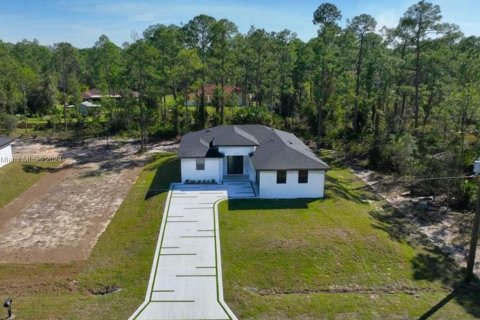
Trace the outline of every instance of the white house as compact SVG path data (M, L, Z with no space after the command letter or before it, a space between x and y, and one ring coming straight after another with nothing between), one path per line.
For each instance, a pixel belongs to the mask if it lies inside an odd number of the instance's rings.
M0 136L0 167L2 167L13 161L11 143L13 140L9 138Z
M191 181L206 180L217 183L225 181L249 180L255 188L258 198L319 198L324 196L325 172L330 167L321 160L299 139L293 134L261 125L227 125L219 126L186 134L182 139L178 155L181 160L181 174L183 184Z

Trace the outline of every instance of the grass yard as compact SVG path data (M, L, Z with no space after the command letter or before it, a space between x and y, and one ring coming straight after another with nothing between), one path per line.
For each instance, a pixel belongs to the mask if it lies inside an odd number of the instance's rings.
M13 296L14 313L18 319L127 319L144 299L162 216L164 203L170 182L179 180L179 163L174 154L160 154L147 164L106 230L101 236L88 260L81 262L69 264L0 265L0 297ZM109 294L104 294L108 288L119 288L122 290Z
M60 162L49 162L29 163L29 164L18 162L13 162L1 168L0 169L0 186L2 186L0 194L0 208L3 207L37 182L48 172L48 169L52 169L58 166Z
M379 208L384 204L378 199L370 203L366 200L374 197L348 169L336 168L328 172L327 197L321 200L232 200L220 203L220 224L225 300L240 319L415 319L430 312L433 319L467 319L480 317L480 292L478 287L468 288L460 287L452 295L450 289L462 274L450 261L429 247L415 244L393 224L398 214L387 208L385 212ZM439 302L445 303L438 311L434 308Z

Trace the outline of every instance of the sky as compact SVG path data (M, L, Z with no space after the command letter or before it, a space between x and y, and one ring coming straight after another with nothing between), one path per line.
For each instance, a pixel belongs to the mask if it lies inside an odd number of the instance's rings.
M133 33L141 34L148 26L155 24L184 24L196 15L204 13L219 19L226 18L234 22L242 33L246 33L252 25L258 28L264 28L268 31L280 31L286 28L294 32L303 40L308 40L316 35L317 29L312 22L313 11L324 1L300 0L263 0L239 0L235 1L201 0L72 0L0 0L0 40L8 42L37 39L41 44L48 45L63 41L67 41L80 48L91 47L102 34L107 35L111 40L119 45L126 41L131 41ZM384 26L391 27L396 26L399 19L410 5L414 4L415 0L387 0L383 1L367 0L330 0L326 2L334 3L342 13L342 25L355 16L364 13L372 15L378 21L378 29ZM480 21L478 17L480 10L480 0L432 0L432 2L441 6L443 22L456 23L466 36L475 35L480 37Z

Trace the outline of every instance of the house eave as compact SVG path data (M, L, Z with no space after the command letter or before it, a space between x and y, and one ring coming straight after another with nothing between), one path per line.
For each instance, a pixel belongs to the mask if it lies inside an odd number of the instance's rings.
M14 140L15 139L8 138L7 139L0 143L0 148L2 148L6 146L11 145L11 144Z

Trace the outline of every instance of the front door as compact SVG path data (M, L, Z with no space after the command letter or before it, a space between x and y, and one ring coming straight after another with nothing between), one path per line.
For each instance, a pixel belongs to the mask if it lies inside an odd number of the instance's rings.
M243 174L243 156L228 156L227 159L227 173L230 174Z

